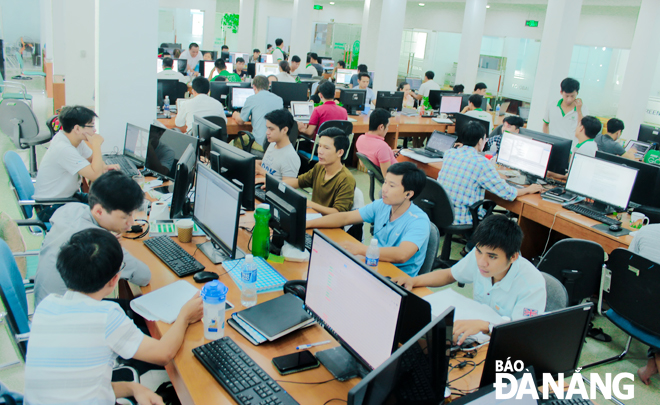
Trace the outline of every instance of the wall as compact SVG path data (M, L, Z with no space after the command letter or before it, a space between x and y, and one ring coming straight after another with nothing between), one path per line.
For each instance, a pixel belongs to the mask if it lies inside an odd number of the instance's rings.
M88 0L65 0L64 11L65 20L64 39L67 42L64 59L66 75L65 96L67 105L94 106L95 60L95 42L93 34L95 30L95 3Z
M40 42L40 13L36 11L40 8L40 0L0 0L0 11L2 18L2 38L5 42L5 46L16 46L22 36L26 42Z
M602 46L613 48L630 49L632 45L633 38L639 12L639 7L619 7L583 6L575 45Z
M185 9L197 9L204 12L204 29L203 40L201 46L203 50L213 49L217 1L215 0L158 0L158 4L160 8ZM182 46L185 50L188 44L182 44ZM157 42L157 36L156 38L154 42Z
M65 31L64 8L65 0L53 0L52 5L52 16L53 46L49 56L53 61L53 75L65 75L66 71L66 50Z

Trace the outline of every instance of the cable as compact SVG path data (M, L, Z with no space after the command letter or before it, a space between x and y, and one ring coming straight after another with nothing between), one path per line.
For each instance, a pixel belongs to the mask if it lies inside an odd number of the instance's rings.
M556 219L557 216L560 211L558 210L555 214L553 218L553 221L549 230L547 239L543 252L541 256L542 257L544 256L547 250L547 246L548 246L551 235L552 230L554 226Z
M283 383L299 384L308 385L318 385L333 381L337 380L334 378L329 380L318 382L301 382L293 381L279 380L275 380L276 382Z
M473 371L481 364L485 361L485 359L480 362L475 364L475 363L471 361L467 361L459 363L460 364L466 363L466 365L472 365L472 369L466 373L461 376L450 381L446 384L449 384L453 382L463 378L469 374ZM450 366L450 368L449 372L451 372L454 368L458 368L458 365L454 366Z
M338 398L333 398L329 400L324 403L323 405L325 405L333 401L340 401L346 403L347 403L347 400L342 399Z
M141 219L136 219L135 222L142 222L142 223L147 225L146 230L145 230L139 235L135 237L128 237L124 235L122 237L126 239L134 240L139 239L145 236L149 233L150 227L149 221Z

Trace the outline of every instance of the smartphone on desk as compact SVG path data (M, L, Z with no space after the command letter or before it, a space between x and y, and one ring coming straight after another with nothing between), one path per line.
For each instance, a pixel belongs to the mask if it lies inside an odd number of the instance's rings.
M285 375L319 367L320 363L309 350L306 350L298 352L278 357L272 359L272 363L281 375Z

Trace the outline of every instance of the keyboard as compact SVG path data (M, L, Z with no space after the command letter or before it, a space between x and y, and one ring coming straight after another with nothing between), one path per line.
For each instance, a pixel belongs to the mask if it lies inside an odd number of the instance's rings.
M424 148L412 148L411 150L417 154L430 158L443 158L444 153L440 152L432 152Z
M401 379L397 387L396 397L403 403L410 404L417 404L432 403L435 398L433 375L428 356L423 351L418 342L409 349L401 359L400 368L398 372Z
M554 393L549 393L547 400L539 399L539 404L546 405L593 405L593 402L588 399L584 398L578 398L574 395L571 399L558 399Z
M607 216L599 212L583 206L578 204L570 204L568 205L564 205L564 209L565 208L580 214L608 225L621 225L621 221L615 219Z
M200 271L206 268L168 236L159 236L144 241L145 245L175 273L180 277L183 277Z
M106 165L114 164L118 164L120 167L120 171L129 176L134 176L139 174L137 166L129 159L122 155L115 155L111 156L104 157L104 161Z
M260 200L258 201L266 202L266 191L260 187L262 186L260 185L256 187L255 188L255 192L254 194L256 199Z
M193 349L193 353L209 372L232 397L237 402L244 405L271 404L283 405L292 404L299 404L293 398L258 365L227 335L219 339Z
M312 235L305 233L305 249L309 251L311 251L312 245L312 239L313 239Z

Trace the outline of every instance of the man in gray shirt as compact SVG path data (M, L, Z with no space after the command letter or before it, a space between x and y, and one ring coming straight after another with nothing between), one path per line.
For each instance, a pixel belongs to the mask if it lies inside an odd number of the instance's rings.
M257 175L262 175L269 174L281 181L285 178L295 179L298 175L301 163L300 158L290 141L289 136L289 131L296 125L292 115L287 109L279 109L268 113L265 117L267 130L267 139L270 144L267 149L262 160L256 161L256 169Z
M247 98L243 107L240 113L234 112L232 116L239 126L250 120L252 124L252 133L255 139L255 143L253 144L252 148L258 151L264 151L264 146L266 143L266 124L265 115L274 110L283 108L283 102L282 98L268 91L269 87L268 79L262 75L258 75L253 79L252 84L255 94ZM247 137L246 135L243 142L247 143ZM239 148L240 146L235 144Z
M118 171L111 171L102 175L93 183L89 193L89 205L78 203L69 203L58 209L50 220L52 227L45 237L39 257L39 261L35 279L35 307L47 296L52 293L63 295L67 288L56 267L57 258L61 247L64 243L68 242L73 234L85 229L94 228L104 229L118 235L130 229L133 224L133 213L141 208L144 198L144 193L138 184L128 176ZM145 286L150 282L151 274L147 265L132 256L129 252L124 249L124 264L120 277L140 286Z
M637 160L634 155L635 154L635 150L626 151L622 144L618 140L624 128L624 124L620 119L612 118L607 123L607 133L599 134L594 139L598 147L598 150L604 152L625 157L630 159Z

